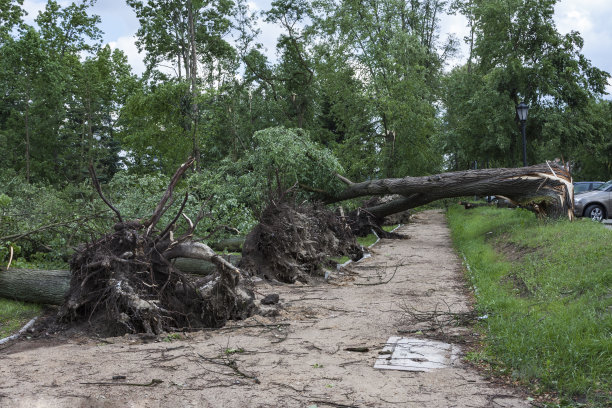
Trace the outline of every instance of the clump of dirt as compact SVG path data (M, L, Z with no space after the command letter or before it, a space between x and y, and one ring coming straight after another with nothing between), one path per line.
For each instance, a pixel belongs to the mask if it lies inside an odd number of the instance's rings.
M322 275L324 265L329 257L346 256L354 260L360 259L364 253L343 216L335 214L320 204L297 204L284 201L279 203L271 202L263 212L259 223L247 236L244 245L240 267L254 275L289 283L293 283L297 281L306 282L313 276Z
M173 244L166 240L159 241L145 234L141 224L134 222L118 223L113 234L107 235L92 243L82 246L70 262L72 274L70 289L66 300L60 311L60 320L71 322L94 321L99 329L106 331L105 335L115 335L127 333L158 333L179 330L185 328L220 327L229 319L247 318L254 310L253 295L244 281L234 271L218 268L216 272L197 281L173 267L163 254Z
M520 261L527 255L532 253L537 252L538 248L522 246L512 242L505 242L500 240L496 242L495 247L496 252L502 254L507 260L513 262Z

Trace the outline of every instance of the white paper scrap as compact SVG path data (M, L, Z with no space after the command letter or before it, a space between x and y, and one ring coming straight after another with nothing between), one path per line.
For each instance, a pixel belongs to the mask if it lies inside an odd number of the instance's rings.
M375 363L373 368L422 372L433 371L431 370L452 366L459 357L459 346L432 340L413 338L390 337Z

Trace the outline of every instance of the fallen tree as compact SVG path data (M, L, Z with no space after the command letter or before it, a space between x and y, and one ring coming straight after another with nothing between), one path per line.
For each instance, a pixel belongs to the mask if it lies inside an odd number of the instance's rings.
M527 205L542 216L573 218L573 188L570 170L557 162L547 162L543 164L519 168L504 168L472 170L445 173L429 176L380 179L358 183L354 183L343 177L339 177L346 185L345 189L335 195L327 197L327 203L333 203L364 196L377 196L398 195L393 200L365 208L371 215L381 219L386 216L423 205L439 199L476 195L484 196L493 195L505 197L518 204Z
M62 305L70 287L71 274L69 270L23 269L10 268L8 271L0 270L0 298L4 298L33 303L56 305ZM212 262L199 259L187 258L174 258L171 263L181 272L186 274L207 276L216 272L217 266ZM220 255L236 267L241 257L237 255ZM201 278L192 277L196 280Z
M70 271L65 270L16 269L12 268L7 270L0 270L0 297L28 302L57 305L61 305L70 287Z
M93 183L101 198L115 213L119 222L115 224L113 232L80 247L71 260L71 279L69 292L59 312L60 320L67 322L87 322L95 324L96 331L108 334L137 333L158 333L189 328L220 327L229 319L245 318L254 312L253 294L239 269L217 254L205 244L192 241L193 234L202 213L193 223L183 212L187 199L186 195L177 214L167 226L159 231L156 227L165 212L171 207L174 187L194 160L190 159L174 173L166 191L150 217L144 220L124 221L120 213L103 195L92 166L90 168ZM215 272L196 281L178 270L170 261L175 258L189 258L210 261L217 267ZM180 237L174 238L175 225L182 215L190 225Z

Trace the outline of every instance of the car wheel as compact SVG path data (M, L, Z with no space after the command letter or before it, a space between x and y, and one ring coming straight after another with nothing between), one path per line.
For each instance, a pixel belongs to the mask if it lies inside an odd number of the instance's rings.
M602 206L595 204L587 207L585 211L585 216L589 217L590 219L594 221L601 222L604 218L604 210Z

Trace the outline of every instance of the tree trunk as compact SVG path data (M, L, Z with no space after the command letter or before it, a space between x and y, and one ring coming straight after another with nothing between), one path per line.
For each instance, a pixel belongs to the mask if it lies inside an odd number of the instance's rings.
M70 286L70 270L62 270L17 269L12 268L7 271L0 271L0 298L4 298L34 303L58 305L62 304ZM183 258L176 258L173 265L181 272L194 275L210 275L216 271L216 266L212 262L199 259ZM241 259L240 255L223 255L221 256L231 264L237 266Z
M26 166L26 182L29 183L30 181L30 135L29 112L29 91L28 94L28 99L26 102L25 120L26 148L25 152Z
M28 302L46 304L61 305L70 287L70 271L64 270L14 269L0 271L0 297Z
M173 263L176 268L183 273L199 275L207 275L215 272L216 266L211 262L198 259L186 258L176 258ZM241 255L221 255L223 258L236 267L238 265L241 259Z
M439 199L475 195L484 196L493 195L502 196L520 204L531 204L535 210L543 215L556 217L565 216L573 220L573 188L571 174L567 169L556 163L547 163L521 168L502 168L461 171L421 177L388 178L358 183L351 183L341 192L327 201L331 203L364 196L400 195L396 199L374 207L367 208L374 216L381 217L426 204Z
M236 236L238 237L232 237L221 240L211 244L210 247L216 251L224 251L226 250L230 252L241 252L243 245L245 241L245 237Z

